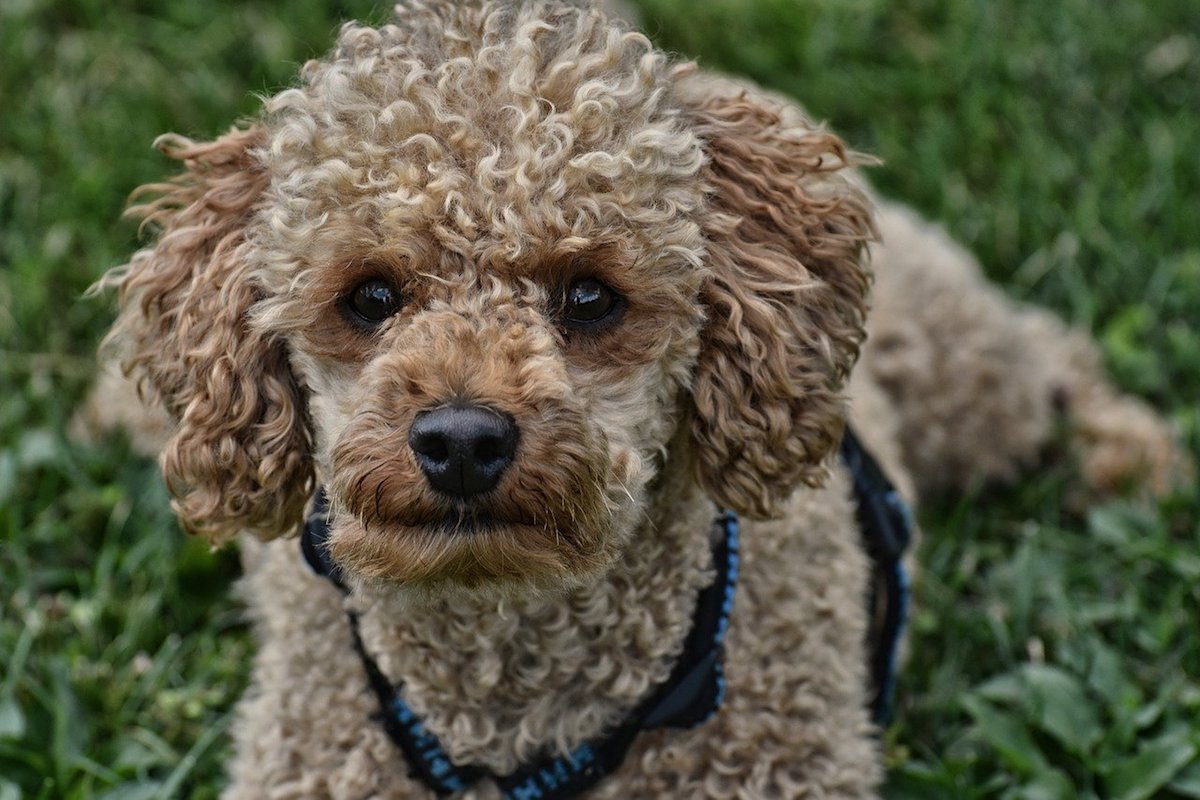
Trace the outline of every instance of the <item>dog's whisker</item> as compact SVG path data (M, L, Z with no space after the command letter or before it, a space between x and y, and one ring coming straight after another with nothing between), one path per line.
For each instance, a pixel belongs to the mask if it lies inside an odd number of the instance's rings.
M382 498L384 491L385 485L388 479L386 474L377 482L374 493L375 521L382 521L383 517L381 506Z

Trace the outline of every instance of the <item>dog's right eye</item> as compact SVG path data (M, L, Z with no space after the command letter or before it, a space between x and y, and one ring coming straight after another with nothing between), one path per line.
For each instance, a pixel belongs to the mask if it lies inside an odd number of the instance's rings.
M563 315L566 322L573 327L589 327L603 322L620 309L621 297L607 285L596 279L587 278L576 281L568 288Z
M386 281L374 279L357 286L347 298L347 306L353 314L367 324L377 325L399 310L401 296Z

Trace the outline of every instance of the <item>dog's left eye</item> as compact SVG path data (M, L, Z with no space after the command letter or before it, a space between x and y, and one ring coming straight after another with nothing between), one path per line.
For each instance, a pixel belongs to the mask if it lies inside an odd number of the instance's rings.
M571 284L567 292L564 313L566 322L585 325L598 322L610 316L620 305L620 296L609 287L595 279L580 279Z
M353 314L368 324L377 325L399 310L400 296L386 281L374 279L357 286L349 295L346 302Z

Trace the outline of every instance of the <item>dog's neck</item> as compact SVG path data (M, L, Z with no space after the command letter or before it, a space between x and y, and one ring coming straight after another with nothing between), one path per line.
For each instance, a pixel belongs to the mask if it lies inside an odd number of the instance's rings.
M549 749L565 752L623 718L657 685L666 679L690 629L697 595L711 580L711 545L716 508L682 468L663 478L654 495L662 500L649 505L646 522L636 530L618 562L599 583L571 590L560 596L502 600L464 596L400 610L384 596L372 597L368 589L355 600L365 608L362 627L365 645L394 684L403 684L403 697L456 761L483 765L502 775Z

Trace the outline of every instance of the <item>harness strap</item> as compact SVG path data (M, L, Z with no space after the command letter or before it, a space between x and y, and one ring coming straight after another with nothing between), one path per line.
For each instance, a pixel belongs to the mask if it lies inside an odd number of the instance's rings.
M578 746L569 755L540 758L500 777L479 766L459 766L452 762L436 738L400 696L401 685L394 685L386 678L362 642L358 614L347 611L354 644L381 710L374 716L403 753L413 774L441 797L451 795L486 777L493 779L505 800L553 800L572 797L598 783L620 766L633 741L642 730L661 727L688 728L705 722L719 707L724 697L723 644L732 607L739 565L737 516L726 512L715 521L723 535L714 543L715 580L699 594L692 627L669 678L620 725L603 737ZM329 579L343 592L347 590L338 569L328 555L327 541L329 534L327 499L322 489L318 493L301 538L302 552L312 571Z
M871 708L874 721L884 727L892 718L899 646L906 627L911 588L903 557L911 541L914 525L910 509L877 462L851 429L846 427L839 454L852 475L856 508L856 519L860 528L865 548L872 561L872 579L868 604L870 623L868 635L870 667L873 689Z

